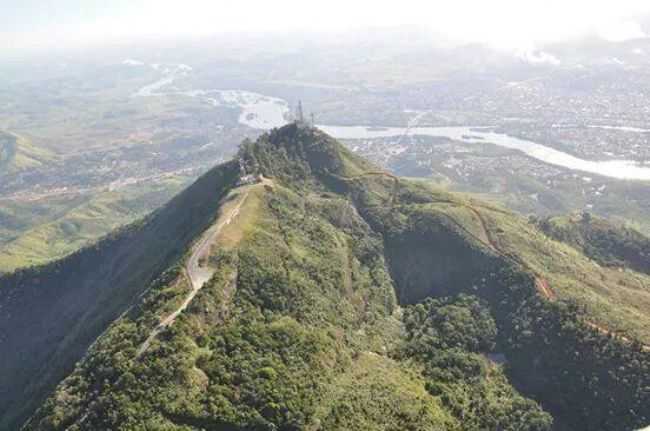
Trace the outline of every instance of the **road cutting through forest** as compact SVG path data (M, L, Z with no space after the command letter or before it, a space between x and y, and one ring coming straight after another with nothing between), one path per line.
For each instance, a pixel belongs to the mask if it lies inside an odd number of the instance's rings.
M206 257L211 245L215 242L224 227L230 224L239 214L241 208L248 196L248 192L244 192L239 198L235 206L226 213L221 215L216 223L204 233L198 243L193 247L191 256L187 260L183 268L183 275L190 284L191 289L179 307L160 322L141 345L136 354L136 358L141 357L159 333L173 324L175 320L189 305L194 298L205 284L212 276L216 270L206 265L201 265L201 260Z

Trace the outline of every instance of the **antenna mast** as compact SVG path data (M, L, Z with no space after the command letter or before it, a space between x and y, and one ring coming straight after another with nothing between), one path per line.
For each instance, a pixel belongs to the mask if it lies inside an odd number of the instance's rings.
M299 100L297 108L296 116L297 118L296 119L298 123L304 123L304 115L303 111L302 102Z

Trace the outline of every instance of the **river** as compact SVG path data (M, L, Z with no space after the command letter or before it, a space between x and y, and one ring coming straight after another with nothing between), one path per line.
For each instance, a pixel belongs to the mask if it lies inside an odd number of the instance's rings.
M643 165L631 160L618 160L596 161L582 159L564 152L530 141L495 132L489 127L393 127L335 126L320 125L319 128L325 132L339 139L369 139L396 137L408 135L417 135L437 137L446 137L450 139L467 143L488 143L511 149L518 150L531 157L546 163L570 169L617 179L650 181L650 165Z
M487 143L519 151L530 157L549 164L577 171L623 180L637 180L650 181L650 165L628 160L606 160L602 161L586 160L541 144L496 132L490 127L379 127L318 125L320 129L338 139L362 139L366 140L417 135L448 138L454 140L472 144ZM202 98L205 102L215 106L226 105L240 108L239 123L255 129L267 130L286 124L289 111L289 104L282 99L242 90L225 90L161 91L164 87L168 87L178 75L188 73L184 67L172 68L159 80L140 89L134 96L143 97L170 95L181 95ZM621 129L637 132L646 132L646 129L641 129L600 126L595 126L601 128Z

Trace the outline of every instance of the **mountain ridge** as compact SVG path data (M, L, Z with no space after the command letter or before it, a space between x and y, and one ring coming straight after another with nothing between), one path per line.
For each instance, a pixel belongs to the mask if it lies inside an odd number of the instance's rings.
M114 320L26 425L24 429L121 429L140 427L175 429L523 429L535 430L566 429L634 429L650 422L649 395L638 388L647 383L650 360L639 341L645 338L643 320L632 322L647 300L646 275L598 268L576 250L548 238L525 218L469 197L437 190L426 184L399 179L363 160L317 129L294 123L242 144L236 160L212 172L227 170L228 175L214 176L202 194L184 192L187 198L167 207L179 226L194 218L186 205L205 206L203 221L186 234L182 247L148 288L143 280L140 299L130 299L131 311ZM185 273L192 260L213 275L196 290ZM200 257L192 251L191 242L203 244L212 226L216 233ZM507 358L507 368L491 362L489 354ZM613 335L619 326L628 332L625 338ZM609 333L600 332L593 324L607 325ZM610 289L609 277L618 282L616 291ZM256 177L262 182L235 182ZM163 324L180 309L170 324Z
M148 283L184 251L176 246L193 238L197 228L206 223L217 209L209 209L216 204L208 197L229 183L234 184L238 170L235 165L225 164L209 173L149 217L110 234L103 239L59 261L36 267L16 271L0 278L0 337L4 348L15 352L0 359L0 376L6 384L0 394L0 425L14 424L12 416L22 408L14 406L24 404L27 409L43 397L37 395L60 379L82 355L90 343L105 329L107 324L131 306L133 300L143 293ZM195 207L194 212L178 211L184 207ZM85 304L96 311L94 315L86 308ZM103 298L95 298L93 292L100 294ZM46 378L53 370L57 370L52 377ZM64 351L57 345L68 345ZM33 319L35 312L41 319Z

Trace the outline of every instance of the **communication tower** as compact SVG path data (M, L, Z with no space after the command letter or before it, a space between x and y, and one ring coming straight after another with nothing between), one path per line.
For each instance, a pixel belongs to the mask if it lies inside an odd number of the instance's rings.
M296 121L299 123L304 123L304 114L303 110L302 103L303 102L299 101L297 106L296 113Z

